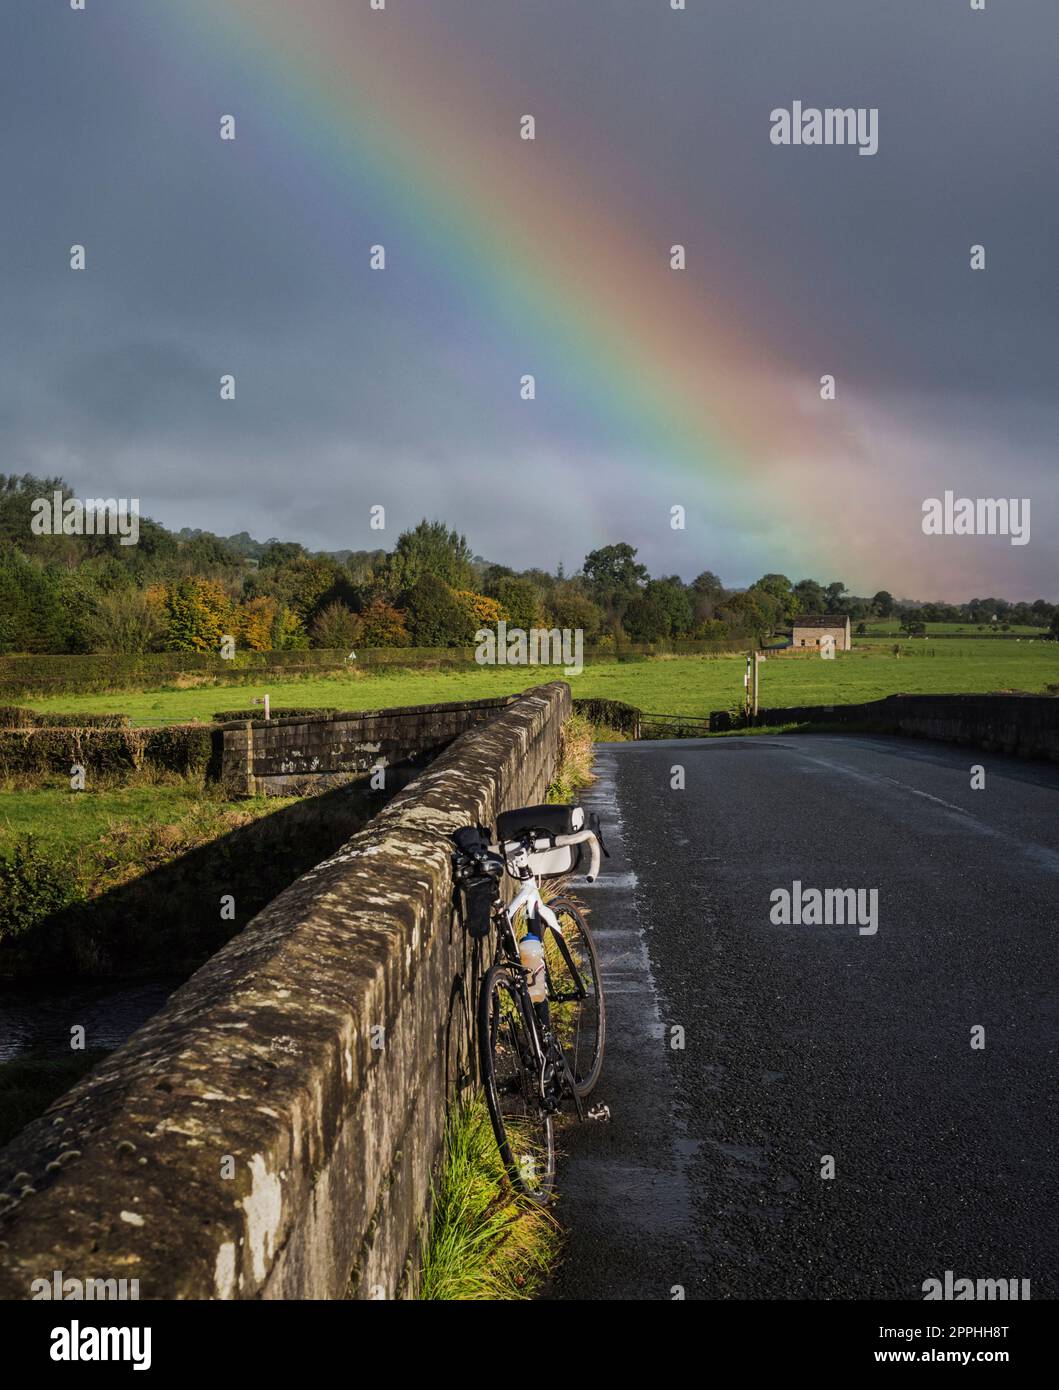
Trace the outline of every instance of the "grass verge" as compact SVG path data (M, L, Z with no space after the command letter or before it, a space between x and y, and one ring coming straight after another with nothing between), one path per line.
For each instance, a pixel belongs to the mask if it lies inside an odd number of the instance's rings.
M452 1110L447 1127L444 1164L434 1191L433 1211L420 1274L419 1300L444 1301L506 1301L531 1299L539 1291L557 1261L561 1244L561 1230L551 1214L510 1190L500 1158L484 1097L477 1095Z
M595 779L592 772L594 729L592 724L584 715L574 714L563 723L560 736L560 749L558 765L546 796L547 802L562 804L571 802L578 790L590 784Z

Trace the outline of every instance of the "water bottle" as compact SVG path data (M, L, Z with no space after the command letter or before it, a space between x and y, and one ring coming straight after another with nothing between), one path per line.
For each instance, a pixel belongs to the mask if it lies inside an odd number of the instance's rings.
M519 943L519 951L521 963L528 975L529 997L535 1003L544 1002L547 997L547 988L545 976L544 953L542 942L534 934L526 934Z

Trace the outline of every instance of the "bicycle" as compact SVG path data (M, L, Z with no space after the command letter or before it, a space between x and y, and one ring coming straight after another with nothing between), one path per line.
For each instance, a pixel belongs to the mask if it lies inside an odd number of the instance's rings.
M609 1119L606 1106L584 1106L600 1077L605 1040L605 1008L595 945L581 912L567 897L544 902L537 879L570 875L581 869L586 847L589 855L588 882L598 877L604 847L597 818L575 805L544 805L503 812L497 817L496 842L490 843L484 827L466 827L455 834L454 875L466 894L466 923L473 938L485 939L493 929L494 955L480 987L477 1015L480 1074L501 1158L514 1186L541 1205L549 1200L555 1181L554 1117L570 1098L580 1120ZM506 871L519 881L519 891L505 907L499 885Z

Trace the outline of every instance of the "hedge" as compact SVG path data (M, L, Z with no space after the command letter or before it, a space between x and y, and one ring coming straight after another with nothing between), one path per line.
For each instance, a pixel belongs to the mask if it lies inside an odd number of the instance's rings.
M324 715L337 713L338 706L310 707L290 707L270 706L270 717L274 719ZM212 720L219 723L248 720L260 720L264 718L264 709L259 705L253 708L213 712L211 716Z
M33 710L18 706L0 705L0 729L7 728L20 728L33 727L36 722L37 715Z
M69 775L72 764L80 764L87 772L99 774L127 774L147 768L184 775L207 772L215 755L214 740L220 733L202 725L179 725L152 729L62 728L0 729L0 775L59 773Z
M229 661L218 653L172 652L133 655L111 654L0 654L0 694L17 695L31 692L40 694L85 693L152 688L185 674L210 675L222 681L244 682L249 672L272 673L349 669L348 651L310 649L269 652L239 650Z
M130 727L130 719L126 715L114 713L40 713L25 707L0 705L0 728L126 728Z
M641 709L625 702L602 698L574 698L573 703L574 711L588 719L592 724L608 727L628 734L635 738L639 737Z

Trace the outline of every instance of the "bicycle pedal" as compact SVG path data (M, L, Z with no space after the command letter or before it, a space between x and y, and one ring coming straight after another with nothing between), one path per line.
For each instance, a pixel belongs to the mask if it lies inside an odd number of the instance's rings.
M607 1105L598 1103L589 1107L586 1114L586 1120L593 1122L609 1122L611 1118L610 1109Z

